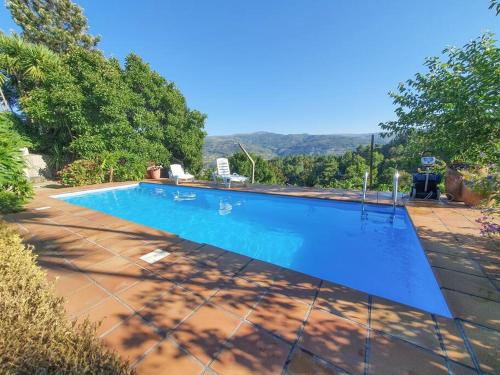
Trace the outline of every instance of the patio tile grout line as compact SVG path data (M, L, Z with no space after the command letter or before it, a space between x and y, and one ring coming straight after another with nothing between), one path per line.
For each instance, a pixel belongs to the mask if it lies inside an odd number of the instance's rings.
M306 314L296 335L296 338L292 345L284 364L281 373L282 375L286 374L288 367L291 361L291 358L299 342L311 313L313 307L323 283L323 279L320 279L320 282L317 287L312 301L308 308Z
M454 319L458 319L462 322L467 323L485 330L500 333L500 329L493 328L488 326L485 326L484 324L472 321L467 319L461 318L456 318Z
M234 313L221 308L220 306L213 304L210 300L217 292L221 290L219 287L218 290L207 298L200 296L204 301L194 309L183 319L171 329L168 332L165 336L164 340L168 339L173 342L174 342L188 354L194 358L202 365L201 375L208 370L215 372L210 366L224 350L228 349L228 345L227 345L238 330L245 321L245 317L239 317L237 318L241 321L221 345L221 348L215 353L209 362L205 365L193 354L186 348L175 340L172 336L175 330L179 327L192 316L202 307L208 305L228 313L232 316L237 317ZM231 278L234 279L238 273L250 263L254 258L250 258L248 262L235 272ZM197 295L198 294L180 285L175 285L190 293ZM217 256L215 259L217 259L229 251L225 251ZM195 250L205 246L205 244L195 249ZM256 302L254 306L255 307L258 302ZM246 314L249 315L250 311Z
M449 357L444 342L444 340L440 332L440 331L436 316L433 314L431 314L431 317L434 323L434 328L436 332L437 338L438 336L438 341L445 358L445 362L447 370L449 375L453 375L453 372L451 366Z
M176 346L195 359L202 367L200 374L204 373L208 370L214 371L210 367L211 363L215 360L220 353L226 349L225 345L232 338L239 328L244 323L244 319L239 318L240 322L237 326L231 333L231 334L221 345L221 349L214 354L212 359L206 365L186 348L175 340L172 336L176 329L179 327L199 310L204 306L209 305L215 307L220 310L220 308L210 302L210 298L214 296L217 292L213 293L209 298L205 298L177 283L172 283L175 285L160 295L165 294L173 288L178 287L186 291L202 298L203 302L196 307L177 324L165 333L159 331L155 324L146 320L139 312L145 308L144 305L137 313L141 318L143 320L147 322L162 338L155 346L159 346L163 341L168 340L176 344ZM153 347L145 352L142 357L144 357L136 362L135 366L142 361L153 348ZM239 270L231 277L234 278L237 272L244 268L252 259L251 259ZM215 258L216 260L228 251L224 251ZM192 252L206 245L204 244L191 251ZM159 298L159 295L155 300Z
M431 265L432 268L436 268L449 271L458 273L463 274L465 274L469 276L474 276L476 277L488 279L488 277L487 276L483 276L476 274L470 272L460 271L443 266ZM474 260L467 259L467 260L472 261ZM474 263L479 263L477 262L476 262Z
M452 289L448 287L440 286L441 291L442 290L446 290L463 294L474 297L483 299L489 301L493 302L498 303L500 304L500 300L495 300L487 297L481 296L467 292L455 289Z
M455 323L456 326L464 342L464 344L470 356L474 366L478 374L482 374L482 370L481 370L479 362L466 334L461 319L457 318L458 319L454 319Z
M491 278L487 276L487 275L483 270L479 262L469 258L465 258L468 260L472 262L477 263L480 268L481 268L482 276L480 275L469 273L471 272L460 271L440 266L431 265L432 268L435 268L442 269L460 274L465 274L465 275L484 279L488 280L489 283L492 288L498 291L500 290L493 282ZM445 288L448 289L453 290L455 289ZM487 299L489 299L485 297L481 297ZM469 294L471 293L466 293Z
M373 330L376 332L381 333L386 336L393 337L408 343L414 346L424 350L431 353L436 354L435 352L429 349L407 340L401 337L387 333L383 331ZM307 317L307 319L313 307L323 281L324 280L320 279L321 282L318 287L315 293L315 295L313 301L309 306ZM283 340L283 338L275 333L266 329L265 328L255 324L245 319L245 321L249 323L253 326L258 327L261 329L263 329L275 337L280 338L278 339ZM361 326L366 327L366 326L343 316L335 313L329 310L322 310L327 311L332 314L352 322L359 326ZM262 295L259 301L261 300L267 295L272 293L271 289L272 285L272 284L267 287L267 288L266 292ZM238 273L242 270L253 260L255 259L251 258L247 263L245 266L244 266L231 277L239 277ZM187 288L183 287L180 282L179 284L174 282L173 284L176 285L189 292L198 295L197 293L192 291ZM338 368L341 368L336 365L318 355L314 353L311 354L313 354L317 357L328 363L329 363ZM123 289L119 291L122 292L133 287L135 284L136 286L139 281L138 282ZM193 253L197 250L206 245L207 244L202 244L202 245L196 248L189 252L189 253ZM198 308L205 304L209 302L209 300L215 293L212 295L207 299L205 299L204 303L198 307ZM288 297L298 301L305 304L305 302L301 301L301 300L294 297L288 296ZM223 255L225 253L229 251L226 251L216 256L215 259L217 259ZM291 350L289 354L292 354L296 344L298 343L298 339L293 346L292 345L293 350ZM85 310L86 311L87 311L96 306L97 304L90 307ZM160 294L162 295L166 294L171 288ZM246 280L255 284L260 285L260 284L254 282L249 280ZM127 304L126 303L127 307L132 308L132 307ZM92 279L90 280L95 283L97 282ZM304 323L301 327L302 330L304 327ZM118 300L122 303L126 301ZM204 262L202 261L198 261L200 262L195 262L197 263ZM111 293L106 290L107 294ZM90 278L87 274L86 277ZM102 289L104 288L99 285ZM373 296L369 295L371 299L371 297ZM287 342L287 340L283 341ZM288 362L289 358L287 358ZM131 310L135 311L134 309ZM113 295L113 293L110 294ZM159 295L158 298L160 297ZM191 313L190 316L192 315ZM301 334L300 332L299 335Z
M149 326L160 336L160 340L154 345L150 349L146 350L134 364L133 367L135 367L146 358L149 353L150 353L156 348L161 345L161 343L167 340L175 345L179 349L183 351L191 358L201 365L202 369L200 372L200 374L204 372L204 363L200 360L186 348L175 340L172 336L175 330L179 327L192 316L202 307L208 302L205 299L201 304L197 306L178 323L172 328L168 330L164 333L153 323L144 318L140 313L145 307L144 305L139 311L136 311L134 315L137 315L145 324ZM170 289L163 293L162 295L166 294Z
M365 340L365 349L364 364L365 366L364 371L364 375L368 375L369 373L369 365L371 346L371 336L372 332L371 327L371 318L373 297L370 295L368 295L368 311L367 334Z
M472 259L471 255L469 251L466 252L466 257L469 261L473 261L478 264L485 278L487 278L492 286L498 291L500 291L500 288L496 286L492 279L488 274L488 273L484 271L484 267L482 266L482 262L476 261L473 257ZM432 212L444 226L453 237L458 243L463 243L456 236L455 232L451 230L451 229L445 221L436 213L434 209L433 208ZM459 215L463 217L468 220L469 219L465 216L459 213L456 213Z
M441 348L444 352L444 356L448 365L448 362L459 363L448 358L447 352L441 337L440 334L439 326L437 322L436 318L432 313L432 317L434 321L436 331L438 332L438 337L440 344ZM466 343L467 350L469 350L469 354L471 354L472 349L469 342L462 325L462 321L467 322L469 322L468 320L458 319L456 319L456 324L460 326L460 332L462 336L462 337ZM318 293L319 287L316 291L315 296L312 303L310 305L308 311L308 315L306 319L303 323L301 327L301 331L300 331L296 340L293 346L297 345L303 331L305 324L306 323L310 313L311 312ZM73 232L73 231L64 226L63 230L73 233L86 240L97 245L106 250L123 258L125 258L125 257L118 253L118 254L105 247L100 245L100 244L93 242L77 232ZM485 278L489 279L490 283L497 289L499 288L494 285L494 283L491 283L491 277L486 273L485 273L483 268L481 262L476 260L475 258L471 258L469 253L465 256L465 258L474 262L474 263L478 263L481 268L481 272L485 275L487 275L483 277ZM491 300L490 299L482 296L477 296L473 294L463 292L463 291L447 288L441 288L443 289L453 291L455 292L473 296L478 298L482 298L487 300ZM412 345L420 348L426 351L429 351L435 354L433 351L419 346L398 336L394 336L395 337L400 340L402 340ZM447 231L453 234L454 232L451 231L449 227L445 224L443 222L440 216L435 213L433 209L432 212L438 220L439 220L444 224ZM252 307L254 308L260 301L260 300L270 293L271 293L269 288L271 287L267 286L267 291L260 297L258 302ZM473 325L482 327L488 330L497 331L496 329L484 326L475 322L470 322ZM368 323L369 335L371 331L371 314L369 314L369 321ZM456 271L452 270L452 271L469 275L477 276L478 277L482 277L484 276L479 276L465 272ZM202 303L198 308L208 303L210 303L209 301L210 297ZM453 236L457 242L457 246L458 245L462 243L454 234ZM101 289L103 289L109 294L113 297L115 297L114 294L108 291L105 288L101 287ZM59 224L58 223L49 218L45 220L47 220L53 223ZM85 270L78 268L78 272L86 273ZM87 275L86 276L95 284L97 284L94 280ZM247 264L243 266L240 270L247 266L249 262L253 261L251 259ZM232 278L237 277L237 272L233 274ZM475 367L479 368L478 362L476 363L474 362ZM472 220L465 216L460 214L460 215L464 217L468 220L470 221ZM250 314L249 311L243 319L244 320L246 320L246 317ZM392 335L384 333L382 330L382 334L389 336L392 336ZM26 230L27 228L18 223L17 223L20 227L24 227ZM73 213L70 213L71 216L78 216ZM281 340L282 340L280 336L272 335L276 337L277 337ZM290 355L294 350L294 348L293 347L289 354ZM345 319L350 320L350 319L344 317L340 315L338 315ZM166 293L171 289L169 288L168 290L163 293L162 294L162 295ZM221 253L216 259L224 254L225 253ZM444 267L435 267L438 268L442 268L447 269ZM477 362L477 358L473 358L473 362L475 359ZM253 281L249 280L246 280L253 283L254 283ZM336 315L338 314L335 314L331 311L329 312L333 314ZM140 267L145 269L145 268L139 265L138 266ZM129 288L125 288L121 291L128 289ZM98 305L104 302L102 302L101 300L101 302L96 305ZM131 287L137 284L134 284L129 287ZM365 360L366 363L368 363L368 360ZM292 299L294 297L288 296ZM490 301L496 302L498 302L494 300ZM72 264L69 260L68 263ZM174 283L174 285L179 285L175 283ZM240 321L240 324L238 327L242 324ZM448 366L449 371L451 371L449 367ZM255 284L261 285L257 283L256 282ZM141 315L141 319L144 320L142 317ZM193 313L192 311L190 317ZM318 197L314 197L312 198L316 198ZM144 242L148 242L146 241L144 240ZM129 259L131 258L127 258L125 259ZM133 263L137 265L135 262ZM367 336L367 340L368 342L368 338ZM207 370L203 370L201 371L205 371ZM366 342L365 345L367 345ZM322 280L321 283L323 282ZM370 298L371 300L371 295Z
M273 283L266 286L260 284L254 281L243 278L239 274L248 264L257 259L251 258L248 262L232 275L232 279L238 278L251 283L260 288L264 289L263 293L248 312L242 317L210 301L210 300L220 289L205 300L203 305L207 304L232 316L240 320L238 328L244 323L248 324L258 330L261 330L278 340L287 344L292 345L289 341L272 331L270 331L263 327L248 320L247 319L255 309L258 304L268 295L272 294L272 286L276 280L273 279ZM308 304L293 297L287 296L287 297L309 306L309 309L312 309L314 303ZM217 353L217 356L224 350L227 349L226 345L231 339L226 339L223 344L223 349ZM217 357L215 356L214 357L203 371L206 372L207 370L214 371L213 369L209 368L211 364ZM192 293L195 293L180 285L178 286ZM318 286L316 293L320 292ZM237 330L230 336L231 338Z
M240 318L240 321L227 338L220 344L220 348L215 352L203 370L203 372L207 372L205 371L210 370L215 371L209 367L217 360L218 356L224 352L225 350L230 349L229 343L235 335L239 328L244 324L244 320Z

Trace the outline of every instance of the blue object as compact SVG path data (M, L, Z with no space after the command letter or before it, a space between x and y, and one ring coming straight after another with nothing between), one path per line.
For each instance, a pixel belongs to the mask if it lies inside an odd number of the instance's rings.
M140 183L136 186L61 197L66 202L96 210L141 224L173 233L189 240L208 244L304 273L447 317L451 315L405 209L398 206L394 214L392 206L365 204L365 214L362 218L360 203L209 189Z

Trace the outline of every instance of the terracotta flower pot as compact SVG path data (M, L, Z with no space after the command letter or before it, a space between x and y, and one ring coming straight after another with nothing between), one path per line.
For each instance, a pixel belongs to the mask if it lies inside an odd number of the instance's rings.
M148 177L151 179L159 179L161 175L161 169L159 168L148 168L147 173L148 171Z
M482 196L482 195L475 192L466 186L464 185L462 189L462 199L464 203L470 206L476 206L480 204L486 197Z
M451 168L446 168L445 187L446 194L450 194L454 201L463 202L470 206L476 206L482 202L487 197L480 194L474 191L469 187L465 184L464 177L460 172L456 170Z

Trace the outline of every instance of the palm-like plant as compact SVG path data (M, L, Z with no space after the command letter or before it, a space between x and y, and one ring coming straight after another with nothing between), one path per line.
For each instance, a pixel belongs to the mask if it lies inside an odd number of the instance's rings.
M17 120L14 114L0 113L0 191L3 194L0 197L0 211L2 211L2 196L5 198L6 191L16 199L24 200L30 196L32 191L31 185L24 174L25 162L20 150L20 147L24 146L28 143L14 130L14 125Z
M58 55L42 45L33 44L25 41L20 37L16 35L8 36L0 33L0 98L4 107L8 107L6 98L1 88L8 80L20 95L28 83L36 83L42 81L47 73L56 68L60 63Z

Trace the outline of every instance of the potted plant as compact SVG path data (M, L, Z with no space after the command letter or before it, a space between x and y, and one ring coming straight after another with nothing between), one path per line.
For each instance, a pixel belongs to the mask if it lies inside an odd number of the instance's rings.
M446 179L446 192L452 196L454 200L461 201L471 206L477 206L480 204L488 205L494 195L498 194L499 180L498 173L492 172L487 168L474 167L462 165L462 168L447 168Z
M153 162L151 162L147 169L147 172L148 178L153 179L159 179L161 175L161 171L162 167L161 165L157 165Z

